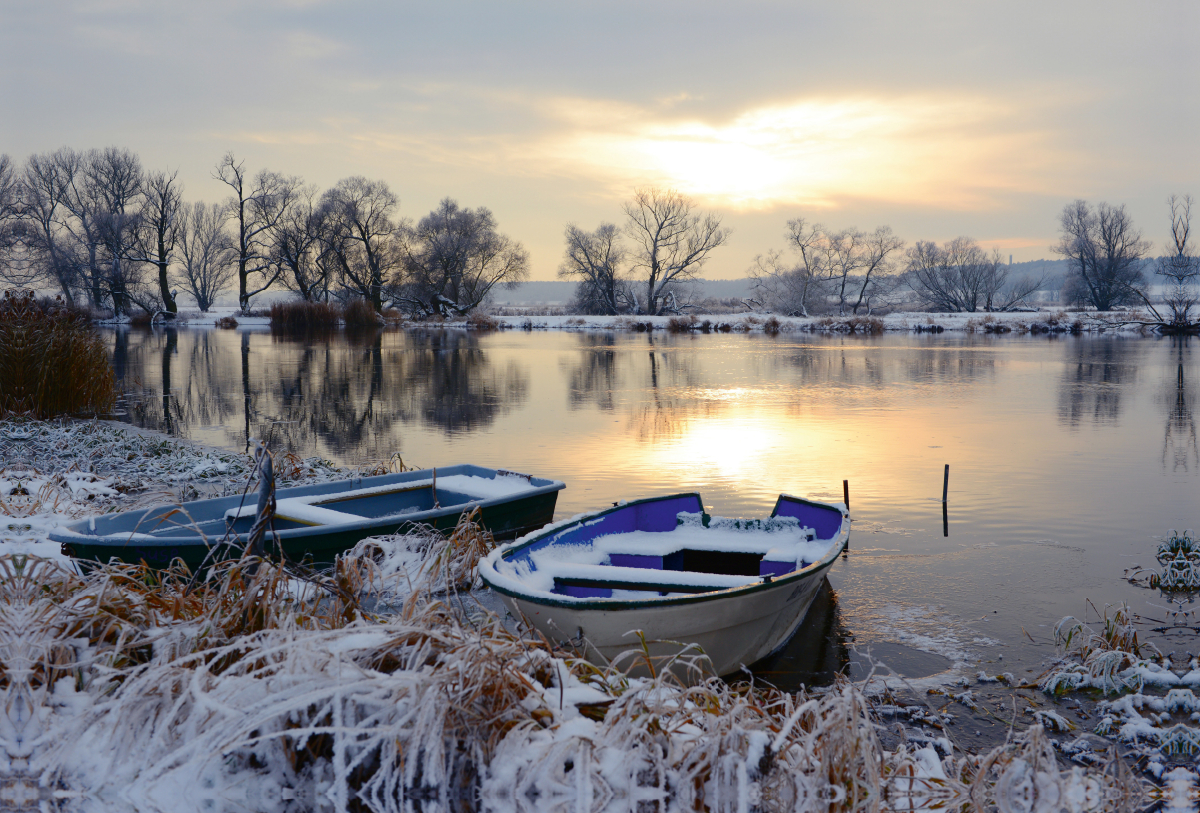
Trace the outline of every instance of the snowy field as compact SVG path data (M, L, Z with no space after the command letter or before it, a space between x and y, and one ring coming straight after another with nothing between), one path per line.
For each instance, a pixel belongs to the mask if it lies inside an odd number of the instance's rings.
M553 810L901 811L943 809L1110 811L1158 797L1179 810L1194 809L1195 774L1156 763L1163 790L1151 790L1105 751L1106 740L1077 732L1054 745L1047 733L1063 725L1052 711L1024 717L1007 742L984 754L968 754L954 746L947 712L870 697L848 683L810 693L789 694L714 681L685 687L659 669L657 678L629 679L618 664L602 669L555 650L457 591L474 585L473 564L486 540L465 524L448 540L426 534L365 540L332 573L305 576L244 561L226 564L203 580L116 564L79 573L45 537L53 525L97 514L254 488L250 459L103 422L0 422L0 678L5 712L0 718L0 801L9 809L182 811L193 810L399 810L465 808L500 811ZM1117 739L1145 741L1159 715L1193 710L1196 665L1180 679L1153 658L1135 654L1119 623L1101 635L1078 631L1044 688L1088 687L1125 693L1106 707L1105 728ZM341 478L351 474L316 458L277 460L281 485ZM1163 700L1142 691L1169 682L1171 691ZM979 687L1013 678L980 673ZM973 689L963 686L956 702L969 706Z

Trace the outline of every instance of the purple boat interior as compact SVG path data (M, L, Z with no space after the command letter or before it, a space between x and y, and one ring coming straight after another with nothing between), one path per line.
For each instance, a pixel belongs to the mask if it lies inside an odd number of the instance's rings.
M684 579L652 576L653 571L745 577L746 581L784 576L810 564L803 560L773 561L760 553L684 548L664 553L611 552L603 564L616 569L648 571L644 577L622 576L614 569L612 576L554 577L554 593L575 598L612 598L615 590L660 595L707 592L716 589L704 579ZM531 554L549 547L590 546L591 542L601 537L638 531L664 533L674 531L680 522L679 513L703 514L703 504L699 494L685 494L621 504L593 517L583 519L559 529L505 555L507 562L523 564L531 572L538 568ZM812 528L815 539L832 539L840 533L844 513L836 507L781 495L771 516L794 517L802 527ZM704 515L703 523L706 527L709 519Z
M817 539L831 539L839 532L843 519L842 512L837 508L786 495L780 495L771 516L796 517L802 526L813 528Z

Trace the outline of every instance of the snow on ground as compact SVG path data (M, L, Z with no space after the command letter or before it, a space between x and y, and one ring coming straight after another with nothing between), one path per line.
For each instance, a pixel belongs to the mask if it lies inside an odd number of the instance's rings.
M55 559L62 558L57 545L45 538L51 528L88 516L242 492L252 485L253 463L248 456L206 447L108 421L15 421L0 422L0 551ZM276 462L279 485L295 485L347 477L352 473L319 458L301 459L289 455Z
M909 332L1037 333L1104 332L1138 333L1144 315L1137 311L1105 313L1085 312L1055 307L1038 310L996 313L944 313L898 312L881 316L858 314L793 317L761 313L721 314L717 315L645 316L636 315L604 316L535 313L541 309L531 308L527 315L488 316L487 321L507 329L554 330L613 330L622 331L669 330L674 319L676 327L698 332L834 332L838 333ZM220 318L232 317L240 328L262 329L270 325L268 316L240 316L235 307L216 307L207 313L181 310L177 324L212 328ZM483 327L485 322L463 317L441 321L403 322L408 326L474 328Z

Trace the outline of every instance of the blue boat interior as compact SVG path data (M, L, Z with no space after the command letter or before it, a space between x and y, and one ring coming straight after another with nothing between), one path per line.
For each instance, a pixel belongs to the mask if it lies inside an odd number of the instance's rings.
M596 568L590 568L586 576L555 575L553 593L578 598L613 598L614 591L647 597L710 592L716 589L758 583L791 573L811 563L804 561L772 561L759 551L705 550L696 543L697 535L680 536L694 545L665 553L610 553L604 566L613 568L612 575L596 573ZM679 513L701 514L703 524L707 527L710 519L698 494L685 494L628 503L561 529L505 554L503 559L512 564L524 563L530 572L538 569L531 554L551 546L587 546L600 537L637 531L672 532L680 525ZM843 512L835 507L781 494L771 517L795 517L801 527L811 528L815 540L832 540L839 534L843 521ZM715 586L713 578L696 578L693 583L677 577L654 576L654 571L728 577L722 587ZM630 574L630 569L646 572ZM747 527L757 520L747 520Z

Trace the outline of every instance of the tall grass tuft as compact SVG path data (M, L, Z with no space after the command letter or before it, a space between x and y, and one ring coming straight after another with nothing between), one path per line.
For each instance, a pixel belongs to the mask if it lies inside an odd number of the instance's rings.
M98 414L110 411L115 403L115 377L103 343L86 314L53 301L35 299L31 293L17 294L7 291L0 303L0 415L28 413L40 419L63 415Z
M270 326L273 331L292 333L304 333L336 330L341 321L341 309L333 303L310 301L273 302L270 309Z
M467 324L468 328L480 331L489 331L501 329L501 322L493 316L478 310L473 310L467 319Z
M343 320L345 327L349 330L359 330L377 327L380 323L380 318L373 306L366 298L355 298L348 301L343 310Z

